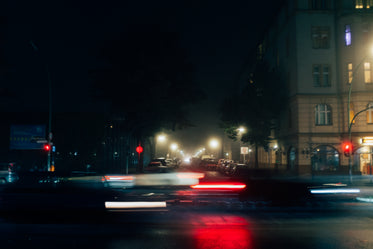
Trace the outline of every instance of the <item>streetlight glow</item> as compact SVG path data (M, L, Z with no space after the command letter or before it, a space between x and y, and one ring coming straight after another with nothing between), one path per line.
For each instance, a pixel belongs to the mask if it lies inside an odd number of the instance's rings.
M174 143L170 145L170 147L172 151L176 151L178 149L178 145L175 143Z
M219 142L215 139L211 139L213 140L210 140L209 144L212 149L213 147L213 149L218 147L219 146Z
M241 126L242 127L240 127L237 129L240 134L242 134L246 132L246 129L245 128Z
M166 140L166 136L164 135L158 135L157 137L157 141L160 142L164 142Z

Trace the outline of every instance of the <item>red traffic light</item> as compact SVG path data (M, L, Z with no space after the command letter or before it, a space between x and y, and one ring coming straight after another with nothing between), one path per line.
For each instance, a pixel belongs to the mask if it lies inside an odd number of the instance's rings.
M44 149L46 151L50 151L51 147L49 144L44 144L43 150Z
M136 152L140 154L141 153L143 152L143 147L140 145L136 147Z
M343 151L345 156L348 157L352 154L352 144L349 142L345 142L343 145Z

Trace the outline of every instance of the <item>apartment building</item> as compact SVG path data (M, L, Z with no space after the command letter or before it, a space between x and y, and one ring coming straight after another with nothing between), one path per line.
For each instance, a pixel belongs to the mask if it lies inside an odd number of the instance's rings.
M279 130L274 134L269 157L271 164L278 164L289 171L293 171L300 175L307 174L344 174L350 172L354 174L372 174L373 155L373 88L373 0L287 0L268 29L264 38L258 47L258 59L267 61L282 77L287 87L290 99L286 114L282 117ZM352 141L352 156L345 155L343 145Z

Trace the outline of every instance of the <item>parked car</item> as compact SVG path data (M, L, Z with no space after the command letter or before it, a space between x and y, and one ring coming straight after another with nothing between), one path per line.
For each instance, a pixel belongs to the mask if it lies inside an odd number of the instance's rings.
M18 175L16 172L16 164L14 163L0 163L0 184L4 184L16 182L18 179Z

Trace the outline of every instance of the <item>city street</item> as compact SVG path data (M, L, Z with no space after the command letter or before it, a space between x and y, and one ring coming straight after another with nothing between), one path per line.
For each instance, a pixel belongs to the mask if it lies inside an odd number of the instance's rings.
M336 248L340 249L363 248L373 248L373 240L371 234L373 226L371 218L372 206L360 205L351 208L323 210L319 209L315 211L310 210L304 211L300 209L249 210L243 211L190 210L186 207L178 209L159 212L149 212L119 213L108 215L105 221L98 222L97 217L93 217L89 222L73 222L54 224L56 223L10 223L2 220L0 226L0 236L1 248L106 248L110 249L123 248L223 248L227 249L236 248Z
M234 195L203 194L199 196L195 193L192 198L186 198L184 188L174 191L169 188L157 189L152 188L125 190L115 190L95 188L70 188L43 187L25 188L20 186L13 188L6 188L1 190L0 238L1 248L106 248L110 249L123 248L228 248L343 248L373 248L373 238L370 233L373 228L372 218L373 204L357 200L360 194L348 194L340 193L313 195L305 192L309 183L303 182L256 179L246 182L248 187L256 190ZM148 209L125 209L105 208L104 203L109 201L120 202L136 201L165 202L165 207ZM217 172L208 172L206 182L225 178ZM362 194L366 197L373 188L366 185ZM351 189L347 186L339 189Z

